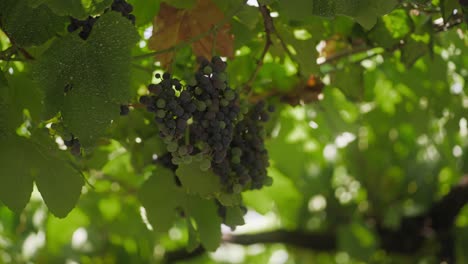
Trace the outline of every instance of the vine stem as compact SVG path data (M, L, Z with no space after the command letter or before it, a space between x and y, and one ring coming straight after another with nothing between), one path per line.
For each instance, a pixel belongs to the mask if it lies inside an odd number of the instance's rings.
M271 34L275 32L275 28L274 25L273 20L270 14L270 11L266 5L259 5L259 10L262 15L263 19L266 38L265 44L261 54L257 61L256 68L247 81L243 86L243 90L249 95L252 91L252 85L256 78L263 64L265 57L273 43L271 38Z
M0 28L4 33L9 40L12 45L14 48L15 52L18 51L23 55L26 60L34 60L35 58L27 51L23 48L17 45L14 39L4 30L3 29L3 25L1 21L0 22ZM0 59L1 61L1 57Z

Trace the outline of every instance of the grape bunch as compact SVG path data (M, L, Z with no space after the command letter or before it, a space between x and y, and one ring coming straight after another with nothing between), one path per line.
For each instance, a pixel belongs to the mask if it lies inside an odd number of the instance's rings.
M71 17L70 18L70 23L67 28L68 32L73 32L81 28L79 35L81 39L85 40L88 38L95 23L99 18L99 16L93 17L89 15L87 19L81 20ZM123 0L114 0L110 8L105 10L104 12L108 12L110 10L118 12L128 19L135 25L135 17L133 14L129 14L133 11L133 6Z
M66 147L70 149L71 154L75 156L80 156L81 154L81 145L78 139L76 138L72 135L70 140L64 140L64 143Z
M199 154L195 157L200 159L204 170L211 168L211 159L216 163L220 163L226 157L227 151L232 140L235 123L239 112L238 97L234 90L228 87L225 70L227 65L220 57L214 57L211 62L202 59L199 69L188 85L183 86L179 80L171 77L169 73L163 74L162 79L158 84L149 84L148 89L152 95L140 97L140 103L144 104L148 111L155 113L155 119L160 131L160 135L166 143L168 151L173 154L173 162L177 164L182 162L191 163L191 154ZM161 77L158 73L157 78Z
M126 0L114 0L111 6L111 10L114 11L121 13L121 14L132 22L132 24L135 24L136 19L134 15L130 13L133 11L133 6L125 1ZM106 12L108 11L107 9Z
M222 182L228 192L239 193L245 189L259 189L264 185L270 185L272 180L267 174L266 169L269 165L268 153L264 144L265 130L263 124L269 120L269 112L273 112L274 108L270 105L267 110L265 102L261 101L249 109L244 109L244 115L242 120L237 123L234 132L234 136L229 148L230 150L226 158L221 163L213 165L213 171L220 176Z
M271 180L266 174L266 168L268 164L268 155L263 142L265 132L262 124L269 119L265 102L258 103L251 110L246 103L241 103L238 93L228 85L226 70L226 63L219 57L213 57L211 61L203 59L198 60L200 65L192 79L187 81L185 85L178 79L174 78L168 73L155 75L159 82L148 86L149 94L140 97L139 102L145 106L148 111L154 114L154 119L159 129L159 135L166 144L173 165L188 164L194 161L198 162L201 170L206 171L210 169L219 176L226 192L240 192L245 189L254 188L260 188ZM173 167L166 165L169 157L165 156L166 167Z
M70 17L70 23L67 28L68 32L73 32L81 28L81 30L79 33L80 38L84 40L86 40L89 36L94 25L98 18L99 17L96 17L88 16L88 18L84 20L80 20L72 17Z
M196 81L196 85L191 87L194 94L194 99L197 109L194 114L193 123L190 128L190 134L193 141L201 141L205 143L202 147L206 148L212 155L214 163L220 163L225 159L228 149L233 137L234 128L240 111L238 94L228 86L226 73L224 72L226 68L226 64L220 57L214 57L211 62L202 59L200 68L195 75Z
M146 106L147 110L155 114L155 121L158 125L160 135L167 145L167 150L173 154L173 163L177 163L177 159L183 157L186 162L190 162L189 157L193 150L193 146L188 143L185 137L188 123L196 109L190 90L183 86L179 80L171 77L170 73L163 73L162 78L158 73L155 77L162 80L157 84L151 84L147 87L152 95L150 95L140 97L140 103Z

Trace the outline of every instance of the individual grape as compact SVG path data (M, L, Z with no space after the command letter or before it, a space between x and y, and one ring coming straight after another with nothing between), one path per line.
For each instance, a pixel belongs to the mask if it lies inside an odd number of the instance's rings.
M166 102L163 98L159 98L156 102L156 106L159 108L164 108L166 106Z
M230 101L234 99L236 95L235 95L234 91L230 90L226 90L224 95L226 99L226 100Z
M173 156L171 160L172 163L176 165L178 165L182 163L183 161L183 159L177 156Z
M212 67L208 66L205 66L203 69L203 73L208 75L212 73L213 71Z
M211 168L211 161L209 159L205 159L203 160L202 160L200 164L200 168L202 171L206 171Z
M240 156L234 156L231 158L231 162L234 164L240 164L241 161Z
M178 147L178 144L175 142L171 142L167 145L167 149L169 152L173 152L177 151Z
M212 58L213 70L213 71L218 73L219 72L224 72L226 68L226 64L220 57L216 57L216 56Z
M166 115L166 111L161 109L160 109L156 111L156 117L160 118L164 118Z
M76 143L72 145L70 150L72 154L76 156L80 156L81 154L81 146L79 142L76 142Z
M188 154L188 147L186 146L181 146L180 148L179 146L178 153L180 156L184 156Z
M130 111L129 106L127 105L120 105L120 114L121 116L128 115Z
M126 17L133 23L131 24L135 25L136 21L136 17L132 14L130 14Z
M159 95L162 91L162 87L159 85L154 84L150 84L149 86L148 84L148 89L152 94Z
M183 163L188 164L190 164L192 161L192 156L186 155L187 156L183 156L182 161L183 159Z
M241 193L243 189L243 186L240 184L234 184L233 188L233 192L239 194L237 193Z
M226 127L226 123L224 121L220 121L219 123L219 127L222 129L225 129Z
M70 140L64 140L64 143L66 147L70 149L71 154L75 156L80 156L81 154L81 145L78 139L76 138L72 135Z
M233 147L231 150L232 155L235 156L240 156L242 154L242 150L238 147Z
M72 84L66 84L64 88L64 93L66 94L72 90L73 86Z

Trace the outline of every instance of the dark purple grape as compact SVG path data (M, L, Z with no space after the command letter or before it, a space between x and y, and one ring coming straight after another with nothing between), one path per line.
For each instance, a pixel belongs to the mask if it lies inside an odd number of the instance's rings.
M128 115L130 111L129 106L127 105L120 105L120 114L121 116Z

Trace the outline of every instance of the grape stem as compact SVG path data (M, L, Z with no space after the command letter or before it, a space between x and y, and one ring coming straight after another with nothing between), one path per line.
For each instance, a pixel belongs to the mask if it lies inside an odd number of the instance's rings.
M14 57L17 53L17 50L15 46L12 46L6 49L7 50L0 51L0 61L23 61L22 59Z
M252 91L252 85L256 78L263 64L264 59L272 44L273 44L271 36L275 31L273 20L270 14L270 11L266 5L259 5L259 10L262 15L263 19L266 37L265 45L261 54L258 60L257 59L257 64L255 69L248 80L243 86L243 91L250 95Z
M247 81L243 86L243 90L250 96L252 91L252 85L256 78L259 72L263 65L264 60L266 55L273 44L271 36L274 34L279 42L285 53L293 60L295 60L295 56L292 53L287 46L285 41L276 29L272 18L268 6L264 5L259 5L259 10L262 15L263 19L266 38L265 44L261 54L257 62L256 68ZM298 77L301 77L300 71L300 65L296 65L298 66Z
M0 22L0 28L4 33L9 40L13 47L12 46L15 55L17 51L18 52L22 54L26 60L34 60L35 58L27 51L25 49L18 46L13 38L9 35L7 31L3 30L3 25L1 21ZM0 55L0 60L4 59L3 58ZM12 60L10 57L9 60ZM9 50L8 48L7 50ZM16 58L15 60L17 60ZM1 55L1 52L0 54Z

